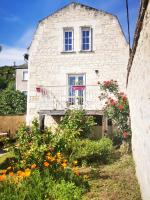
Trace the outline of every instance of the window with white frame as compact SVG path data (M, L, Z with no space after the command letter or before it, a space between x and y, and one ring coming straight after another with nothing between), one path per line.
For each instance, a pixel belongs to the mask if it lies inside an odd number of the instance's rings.
M72 75L68 75L68 103L71 105L82 105L84 104L85 96L85 74L70 74Z
M23 81L27 81L28 79L28 71L23 71Z
M68 52L71 51L69 52L73 51L73 30L71 27L70 29L68 28L66 29L64 29L64 51L66 52Z
M91 51L92 49L92 40L91 42L92 38L92 34L91 29L90 27L82 27L81 30L81 50L84 51Z

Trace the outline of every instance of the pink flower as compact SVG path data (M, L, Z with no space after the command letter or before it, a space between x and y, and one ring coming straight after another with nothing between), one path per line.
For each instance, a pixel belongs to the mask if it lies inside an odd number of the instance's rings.
M128 132L124 132L123 135L124 138L126 139L128 136Z

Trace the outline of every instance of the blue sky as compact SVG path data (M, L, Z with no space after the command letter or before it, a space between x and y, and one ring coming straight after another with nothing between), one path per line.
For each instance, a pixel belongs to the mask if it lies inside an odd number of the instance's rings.
M38 21L53 12L67 4L72 1L66 0L8 0L0 0L0 43L3 47L3 51L0 54L0 66L5 65L12 65L15 60L17 65L23 63L23 55L26 51L26 49L29 45L31 41L37 25ZM126 19L125 0L76 0L76 2L82 3L96 8L102 10L109 12L117 16L122 26L124 32L127 37L127 24ZM131 38L133 39L134 32L137 18L137 15L140 3L140 0L129 0L130 18Z

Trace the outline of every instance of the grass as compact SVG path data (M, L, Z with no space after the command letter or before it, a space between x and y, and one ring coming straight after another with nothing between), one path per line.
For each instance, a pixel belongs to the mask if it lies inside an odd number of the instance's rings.
M135 169L133 160L131 155L125 155L120 158L120 159L113 163L108 165L92 167L91 169L85 168L82 173L88 174L89 178L89 182L91 186L91 191L85 194L83 199L86 200L137 200L141 200L140 190L139 187L135 174Z

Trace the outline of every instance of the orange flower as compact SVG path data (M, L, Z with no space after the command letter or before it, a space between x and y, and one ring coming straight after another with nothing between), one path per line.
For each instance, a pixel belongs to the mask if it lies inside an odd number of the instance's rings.
M4 181L6 179L6 175L4 174L0 176L0 181Z
M13 177L11 176L14 176L14 174L15 173L11 172L10 171L9 176Z
M2 174L6 174L7 170L1 170L0 173Z
M60 165L64 168L68 167L67 166L67 163L63 163Z
M44 162L44 166L47 167L49 166L49 163L48 162Z
M17 175L20 176L22 176L22 171L18 170L20 171L17 171Z
M46 156L46 159L50 161L51 159L51 157L50 156Z
M32 164L31 167L31 169L35 169L36 168L36 164Z

